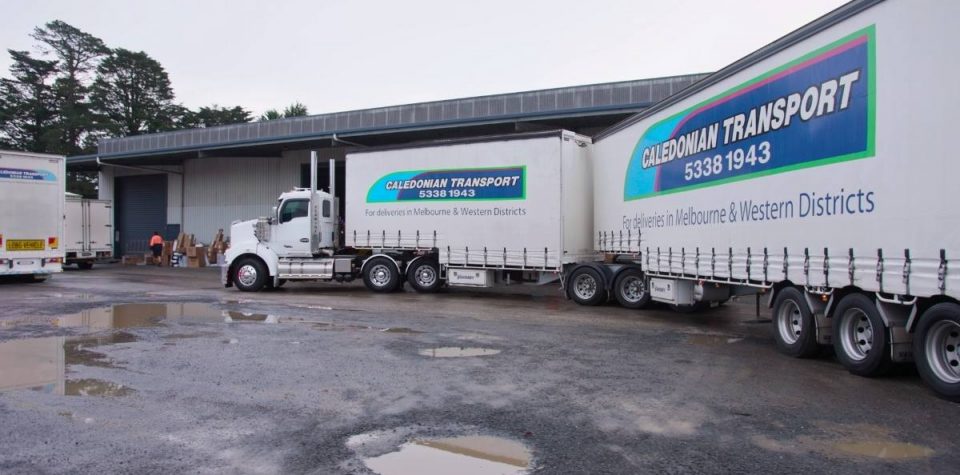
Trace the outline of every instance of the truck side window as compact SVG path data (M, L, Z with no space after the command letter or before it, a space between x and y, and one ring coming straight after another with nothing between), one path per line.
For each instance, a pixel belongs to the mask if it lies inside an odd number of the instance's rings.
M288 200L283 203L280 213L280 223L285 223L295 218L308 216L309 202L308 200L297 199L295 200Z
M322 217L327 218L331 217L331 201L329 200L324 200L322 204Z

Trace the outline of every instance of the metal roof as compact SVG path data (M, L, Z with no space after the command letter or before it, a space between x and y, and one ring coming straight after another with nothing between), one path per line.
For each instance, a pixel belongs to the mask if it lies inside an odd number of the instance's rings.
M97 156L101 158L118 158L177 153L313 140L322 138L360 136L366 134L419 130L496 123L606 114L614 112L629 113L641 110L687 87L703 78L706 74L687 75L483 96L323 114L304 117L169 132L100 140ZM74 163L93 160L96 156L80 156L69 159Z

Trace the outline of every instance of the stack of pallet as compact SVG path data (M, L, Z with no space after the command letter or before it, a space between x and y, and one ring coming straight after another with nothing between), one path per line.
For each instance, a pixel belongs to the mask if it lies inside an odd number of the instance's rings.
M208 248L208 256L207 254L208 261L211 265L217 263L217 258L219 254L223 254L228 246L224 240L223 229L219 229L209 247Z
M180 232L176 241L174 241L174 247L173 245L174 252L182 254L187 254L187 249L195 246L195 240L193 234L188 234Z

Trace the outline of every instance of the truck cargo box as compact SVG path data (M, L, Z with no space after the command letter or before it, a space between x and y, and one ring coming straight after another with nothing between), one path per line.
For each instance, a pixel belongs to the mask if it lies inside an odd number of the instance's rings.
M65 205L65 243L67 264L75 263L84 268L91 266L94 261L112 257L112 205L110 201L85 199L77 195L67 194Z
M566 131L485 138L481 140L442 143L425 146L352 152L347 154L345 244L356 248L437 249L442 265L560 269L565 264L592 258L592 180L588 155L589 139Z
M0 275L33 275L42 277L61 271L64 253L63 242L63 227L65 192L65 160L63 156L16 152L0 151Z
M758 283L788 281L809 287L840 288L847 286L893 294L923 296L943 294L959 297L960 210L953 201L953 177L960 169L952 153L954 118L960 104L954 80L958 71L955 48L960 40L956 19L960 14L960 2L882 2L855 2L749 56L657 106L595 138L594 175L596 225L593 243L598 251L640 253L647 273Z

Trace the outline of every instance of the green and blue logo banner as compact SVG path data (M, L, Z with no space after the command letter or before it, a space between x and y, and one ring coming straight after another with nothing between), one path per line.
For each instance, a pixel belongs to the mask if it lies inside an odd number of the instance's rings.
M860 158L874 156L875 88L875 26L870 26L655 124L647 129L636 145L626 171L624 187L624 201L633 200Z
M400 171L387 174L376 181L368 190L367 203L418 201L455 201L520 200L525 199L526 187L526 166L510 166L493 168Z
M31 181L48 181L53 182L57 181L56 175L49 171L45 170L20 169L12 168L0 168L0 179L22 180Z

